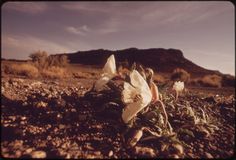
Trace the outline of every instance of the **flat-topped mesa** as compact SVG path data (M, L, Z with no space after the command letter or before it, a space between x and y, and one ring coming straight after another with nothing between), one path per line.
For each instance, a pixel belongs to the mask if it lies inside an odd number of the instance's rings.
M196 74L201 76L209 74L216 74L214 73L220 74L219 72L208 70L195 64L189 60L185 58L182 51L178 49L168 48L170 49L158 48L143 49L139 49L132 47L134 48L130 48L121 50L113 50L115 51L109 50L101 49L85 51L79 51L74 53L70 53L66 54L71 63L76 63L88 65L97 65L102 66L105 62L108 57L113 53L117 61L117 63L122 62L129 62L129 64L132 64L133 62L140 63L146 67L150 67L155 70L153 71L170 73L176 68L182 68L188 72L192 74Z

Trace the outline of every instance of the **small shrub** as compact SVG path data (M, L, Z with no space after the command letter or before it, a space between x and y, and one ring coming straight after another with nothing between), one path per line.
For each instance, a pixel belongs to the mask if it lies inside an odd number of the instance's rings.
M202 86L209 87L221 87L221 85L222 77L218 75L214 74L212 75L207 75L203 77L203 78L199 80L199 82Z
M4 71L6 74L10 74L24 76L31 78L35 78L39 76L39 72L37 68L34 66L30 64L26 63L27 64L11 64L5 65L4 70Z
M65 77L69 76L69 72L68 74L65 68L52 66L53 67L51 67L47 69L42 70L41 73L42 77L53 79L61 78L65 78Z
M185 70L180 68L176 68L173 72L171 76L171 80L176 81L182 81L186 83L188 83L190 79L190 74L186 71Z
M154 75L153 78L154 82L161 83L165 83L166 81L166 80L162 75L158 74L156 75Z
M48 60L48 56L47 52L43 51L38 51L36 52L29 55L29 56L32 60L32 61L35 66L36 67L40 70L44 69L48 67L48 63L47 58Z
M73 77L76 78L92 78L95 74L94 73L90 73L77 71L78 72L73 72ZM93 76L93 74L94 74L94 75Z
M32 60L33 64L40 70L44 70L49 68L53 66L58 67L66 67L68 65L69 61L67 56L65 55L60 55L62 56L56 55L52 55L48 56L47 52L43 51L38 51L36 52L29 55L29 56Z

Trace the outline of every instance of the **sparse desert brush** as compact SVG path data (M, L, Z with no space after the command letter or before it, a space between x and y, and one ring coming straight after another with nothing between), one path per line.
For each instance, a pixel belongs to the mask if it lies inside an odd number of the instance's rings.
M66 55L62 55L58 56L60 55L55 56L54 54L54 56L52 55L48 56L48 53L45 51L40 51L40 50L38 51L33 53L28 56L32 59L33 64L40 70L44 70L54 66L61 67L66 67L68 65L69 61L67 56Z
M90 73L77 71L78 72L73 72L74 79L75 78L92 78L94 75L94 73Z
M5 65L4 70L5 73L7 74L11 74L15 75L24 76L31 78L35 78L39 76L39 72L37 68L34 66L28 63L24 63L26 64L9 64Z
M51 67L50 67L41 71L41 76L45 78L55 79L60 78L58 79L67 77L71 74L69 73L68 73L66 69L61 67L53 66Z
M166 81L166 80L163 76L159 74L155 74L153 77L154 82L161 83L165 83Z
M190 74L186 71L185 70L180 68L176 68L176 70L175 68L171 75L171 80L176 81L182 81L186 83L188 83L190 79Z
M222 86L227 87L234 87L235 85L235 76L228 75L224 75L222 78Z
M214 74L212 75L207 75L197 81L203 86L208 87L221 87L222 77L218 75Z

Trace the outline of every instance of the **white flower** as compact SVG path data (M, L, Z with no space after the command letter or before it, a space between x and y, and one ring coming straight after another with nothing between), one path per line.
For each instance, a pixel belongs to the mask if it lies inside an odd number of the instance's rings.
M176 82L175 82L173 86L173 90L175 90L177 92L182 92L184 88L184 82L178 81Z
M109 81L110 80L114 77L115 77L117 73L116 69L116 65L114 55L112 54L107 60L107 61L103 68L103 74L102 74L100 79L99 79L95 82L95 86L94 86L96 91L98 91L102 90L103 86L107 84Z
M134 70L130 73L130 78L131 84L124 82L124 89L122 92L122 98L123 102L127 104L122 114L122 118L125 123L128 123L132 118L136 116L136 114L142 110L144 108L150 103L152 98L152 94L150 89L147 83L144 79L139 73L138 71ZM136 99L137 95L141 96L140 97L136 102Z

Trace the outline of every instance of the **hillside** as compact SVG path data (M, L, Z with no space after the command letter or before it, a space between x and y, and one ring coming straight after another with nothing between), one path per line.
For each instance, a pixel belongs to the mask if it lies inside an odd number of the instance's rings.
M69 59L71 63L76 63L88 65L96 65L103 66L106 60L109 55L114 54L116 59L117 63L127 61L131 64L134 62L140 63L144 65L145 66L153 68L156 71L161 72L168 73L172 72L175 68L179 67L184 69L193 75L197 76L201 76L209 74L221 74L220 72L206 69L195 64L189 60L185 58L182 51L181 50L173 49L154 48L150 49L146 49L128 48L130 49L118 50L115 51L99 49L97 50L83 51L79 51L75 53L69 53L67 54Z

